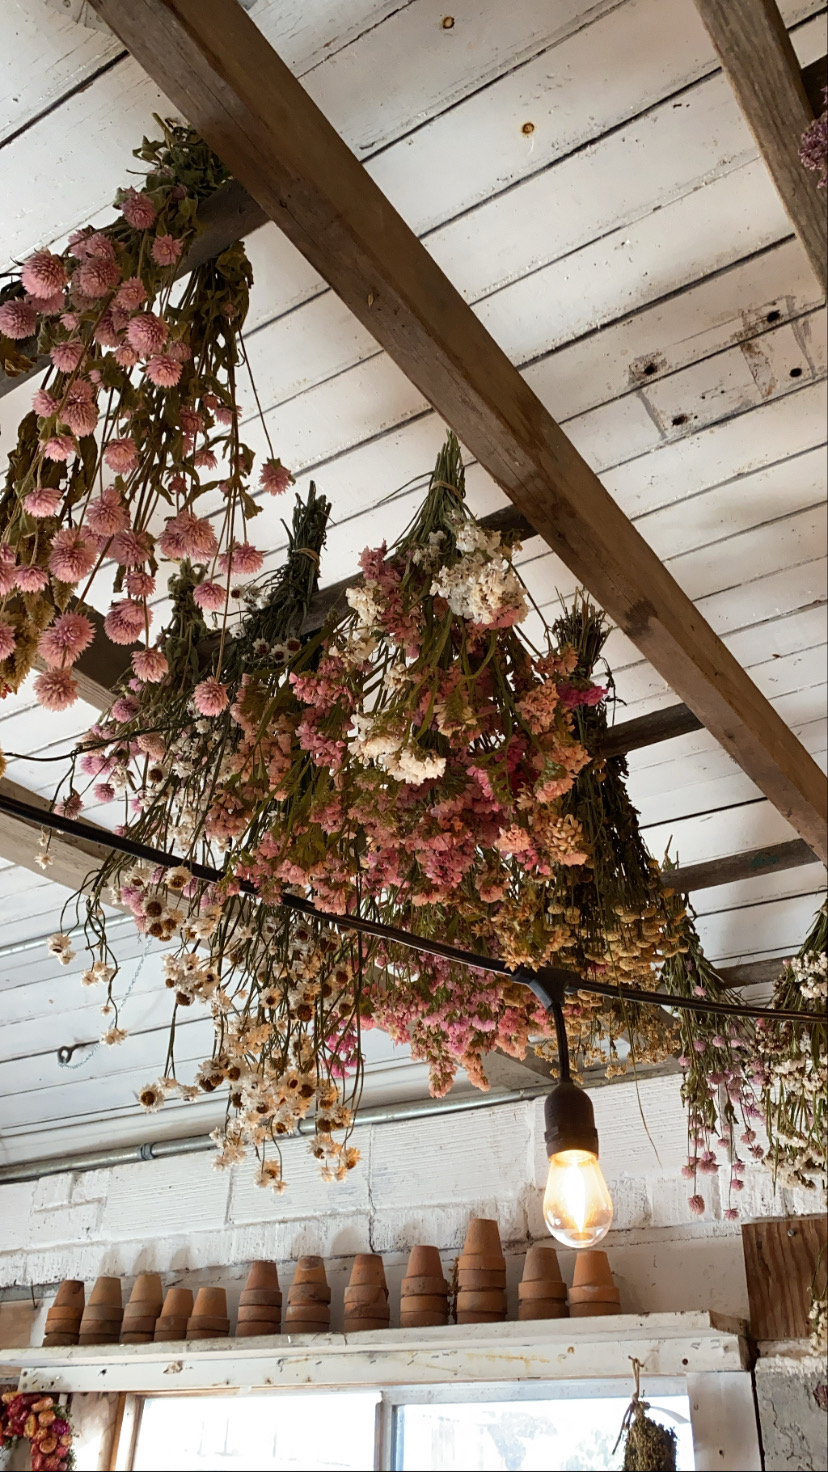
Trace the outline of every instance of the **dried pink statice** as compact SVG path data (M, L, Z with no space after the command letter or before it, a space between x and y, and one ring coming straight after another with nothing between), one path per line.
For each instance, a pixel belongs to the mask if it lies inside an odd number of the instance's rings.
M283 466L279 458L271 458L263 463L260 474L260 488L272 495L282 494L294 482L294 478L290 471Z
M206 580L193 588L193 598L198 607L204 611L217 611L223 608L227 599L227 589L216 581Z
M175 517L168 520L159 541L159 548L165 555L173 560L188 558L197 561L206 560L213 557L219 548L212 524L204 518L200 518L190 511L184 510Z
M223 554L219 559L219 569L226 575L231 569L234 576L248 576L253 575L260 571L264 561L263 554L251 544L235 542L231 550Z
M92 623L85 615L74 612L67 612L60 615L41 635L38 647L39 654L47 664L59 667L73 664L94 640L94 629Z
M86 523L90 530L99 536L109 538L125 530L129 525L129 517L119 492L115 487L107 487L101 492L99 497L88 504L86 515Z
M38 675L34 682L34 693L37 700L44 708L55 711L61 711L70 707L78 697L78 686L69 669L50 669Z
M51 360L58 370L65 373L72 373L76 371L84 355L84 344L78 338L70 338L63 342L55 344L50 353Z
M169 673L169 667L167 659L161 651L156 649L144 649L132 653L132 664L136 675L139 679L148 683L159 683Z
M54 575L62 581L74 585L91 571L97 559L96 551L92 543L83 530L75 527L66 527L59 530L54 536L49 562L50 568Z
M147 292L143 281L139 275L125 279L118 289L113 301L113 306L128 312L136 311L147 299Z
M161 266L169 266L177 263L181 255L184 241L169 234L155 236L152 246L152 256L155 263Z
M54 516L57 512L63 498L63 492L56 488L38 486L24 498L23 505L27 513L35 518L40 519Z
M219 715L228 706L228 698L227 687L219 682L215 677L209 677L195 686L193 694L193 703L197 711L205 717L213 717Z
M149 196L130 187L126 190L120 207L128 223L135 229L142 230L151 228L157 217L157 213L154 203Z
M146 377L156 386L167 388L175 386L180 380L182 370L181 364L168 354L158 354L151 357L145 368Z
M162 318L151 312L144 312L138 314L131 319L126 329L127 341L142 357L149 357L160 352L168 336L167 324Z
M74 381L68 389L60 413L60 417L74 434L81 436L93 434L98 422L98 414L93 385L86 379L81 378Z
M139 566L150 558L152 549L150 535L145 531L136 531L128 528L120 532L114 537L110 550L112 556L116 562L125 567L132 567Z
M45 569L34 564L17 568L15 578L17 588L24 593L33 593L41 591L47 586L49 579Z
M134 643L145 629L145 605L127 598L113 604L106 616L104 624L105 631L112 642L123 645Z
M62 259L48 250L41 250L34 253L23 265L21 271L21 281L27 291L35 298L49 298L65 288L67 280L66 270Z
M43 453L46 458L56 462L66 462L75 454L77 447L74 439L71 435L60 434L48 437L43 446Z
M125 474L136 468L139 462L138 452L133 438L129 436L123 436L109 441L104 450L103 457L105 464L116 473Z
M0 333L13 340L23 340L32 336L36 330L37 320L34 305L19 299L4 302L0 307Z
M0 621L0 661L6 660L13 651L16 643L16 637L15 632L11 625L4 621Z
M56 413L58 406L58 400L45 389L41 388L35 394L33 398L32 405L35 412L39 417L49 417Z

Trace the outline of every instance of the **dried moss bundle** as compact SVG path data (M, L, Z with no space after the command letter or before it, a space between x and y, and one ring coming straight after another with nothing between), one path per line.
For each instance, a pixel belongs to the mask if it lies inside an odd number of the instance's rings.
M623 1466L626 1472L675 1472L677 1464L677 1443L675 1431L662 1426L647 1415L648 1403L635 1400L625 1446Z

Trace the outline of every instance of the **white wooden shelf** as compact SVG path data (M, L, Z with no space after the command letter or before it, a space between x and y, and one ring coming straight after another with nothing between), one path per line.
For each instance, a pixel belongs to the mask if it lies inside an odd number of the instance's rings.
M392 1329L354 1334L284 1335L251 1339L225 1339L146 1345L11 1348L0 1351L0 1379L19 1373L21 1390L47 1392L121 1391L140 1393L316 1387L377 1387L522 1380L570 1380L622 1377L629 1380L631 1356L640 1360L648 1375L675 1376L744 1371L751 1365L744 1322L712 1313L695 1311L411 1330Z

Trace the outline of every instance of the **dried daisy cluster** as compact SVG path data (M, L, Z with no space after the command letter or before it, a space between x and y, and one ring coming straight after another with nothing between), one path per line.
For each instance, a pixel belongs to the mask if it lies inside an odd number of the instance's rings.
M823 905L797 957L788 963L774 991L772 1006L813 1013L813 1023L759 1021L757 1032L762 1069L764 1115L769 1143L768 1157L776 1178L783 1186L798 1186L825 1191L828 1144L828 1025L826 1021L826 1000L828 996L828 909Z
M72 667L96 637L90 602L113 590L103 626L110 640L121 645L148 644L159 557L178 562L187 558L203 567L194 597L200 608L226 614L233 587L262 568L262 553L248 541L246 523L258 508L248 489L254 455L240 439L236 375L244 356L241 336L253 274L240 243L193 271L183 286L174 283L195 232L198 203L228 177L219 161L190 130L166 122L161 142L145 142L137 154L149 167L143 187L120 190L115 201L121 217L109 227L77 230L61 253L38 249L0 295L0 352L9 371L32 366L17 344L36 338L37 353L49 355L50 367L20 428L0 501L0 695L16 690L35 662L43 668L34 683L36 697L47 709L64 710L78 697ZM158 648L140 648L131 656L136 679L147 684L162 681L167 667ZM261 468L261 489L275 494L285 490L292 477L272 455ZM221 697L208 681L202 700L212 708ZM200 514L196 501L207 495L212 515Z
M688 1157L681 1174L693 1183L689 1204L694 1214L703 1215L707 1207L699 1178L719 1177L722 1168L728 1171L724 1217L732 1221L738 1218L736 1199L743 1189L746 1164L765 1159L765 1151L754 1126L764 1117L761 1105L762 1067L757 1058L756 1025L750 1018L681 1009L675 1023L681 1047L682 1095L688 1117ZM713 1002L738 1005L740 996L724 985L705 956L685 898L668 892L667 902L676 919L682 943L676 954L665 962L661 975L662 989L682 998L706 998Z

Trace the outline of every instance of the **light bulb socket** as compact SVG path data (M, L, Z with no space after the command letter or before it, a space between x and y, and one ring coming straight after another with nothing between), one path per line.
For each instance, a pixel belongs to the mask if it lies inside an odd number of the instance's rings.
M545 1101L545 1139L548 1158L568 1150L582 1150L592 1153L597 1159L599 1151L598 1133L595 1126L593 1106L587 1094L570 1080L561 1080Z

